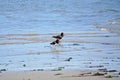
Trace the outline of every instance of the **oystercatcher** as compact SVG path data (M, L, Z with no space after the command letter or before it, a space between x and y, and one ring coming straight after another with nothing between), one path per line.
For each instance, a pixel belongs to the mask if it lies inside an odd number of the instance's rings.
M52 37L58 39L62 39L64 35L63 31L60 35L54 36Z
M49 44L53 45L58 44L59 44L60 40L58 39L56 40Z

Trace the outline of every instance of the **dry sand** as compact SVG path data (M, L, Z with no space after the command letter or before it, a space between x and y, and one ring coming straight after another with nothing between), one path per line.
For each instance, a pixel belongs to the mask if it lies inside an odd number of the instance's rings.
M105 78L105 76L93 76L88 73L90 72L80 71L82 72L78 71L22 71L18 72L17 71L13 72L4 72L0 73L0 80L120 80L120 77ZM84 73L84 75L81 74Z

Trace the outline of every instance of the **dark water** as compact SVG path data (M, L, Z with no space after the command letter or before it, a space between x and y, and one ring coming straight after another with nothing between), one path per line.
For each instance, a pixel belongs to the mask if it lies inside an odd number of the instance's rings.
M120 62L120 35L120 0L91 0L93 1L87 0L4 0L0 0L0 69L15 70L26 70L43 69L48 70L57 69L61 67L65 69L98 69L100 68L115 69L119 70ZM65 32L65 36L59 46L52 46L49 44L50 42L56 40L51 38L53 35L57 35L61 32ZM67 61L65 60L71 57L72 57L72 61ZM22 66L25 64L27 66Z

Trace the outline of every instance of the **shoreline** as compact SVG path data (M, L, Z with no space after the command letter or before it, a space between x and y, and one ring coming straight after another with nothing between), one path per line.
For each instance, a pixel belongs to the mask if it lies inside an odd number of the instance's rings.
M87 79L92 80L109 80L107 79L112 80L120 80L120 75L117 75L117 73L111 72L108 74L105 74L104 72L87 70L79 70L81 71L77 70L79 71L75 70L64 70L62 71L8 71L0 73L0 80L39 80L37 79L42 80L89 80ZM110 77L110 74L111 74L112 77ZM109 77L106 77L107 76Z

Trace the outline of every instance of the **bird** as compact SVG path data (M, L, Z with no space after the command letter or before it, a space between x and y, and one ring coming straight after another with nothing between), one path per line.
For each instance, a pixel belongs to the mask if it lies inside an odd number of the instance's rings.
M50 43L52 45L59 44L60 42L60 40L58 39Z
M56 36L51 36L54 38L58 39L62 39L64 35L64 33L62 31L61 34Z

